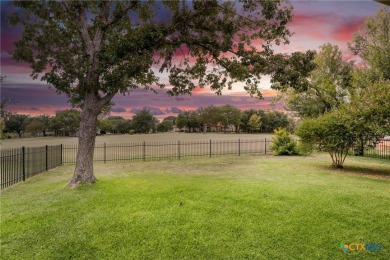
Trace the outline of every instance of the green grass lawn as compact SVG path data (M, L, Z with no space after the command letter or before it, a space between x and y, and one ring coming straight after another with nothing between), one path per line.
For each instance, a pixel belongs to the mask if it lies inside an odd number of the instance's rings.
M345 254L366 259L390 259L390 162L376 159L348 157L345 170L331 169L328 155L319 155L308 157L234 156L151 162L97 164L94 168L99 181L93 186L83 186L73 189L64 187L72 174L73 166L60 167L35 177L1 192L1 259L203 259L343 259L347 256L337 249L341 243L380 243L383 249L379 251L349 251Z

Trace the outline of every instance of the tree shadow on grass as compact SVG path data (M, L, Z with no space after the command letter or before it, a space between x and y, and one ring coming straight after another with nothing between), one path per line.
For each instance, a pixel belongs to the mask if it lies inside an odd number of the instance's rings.
M331 170L329 171L335 172L339 174L345 174L358 175L363 176L390 180L390 167L379 167L363 165L362 166L350 165L345 165L344 168L339 169L331 166L322 166L327 170Z

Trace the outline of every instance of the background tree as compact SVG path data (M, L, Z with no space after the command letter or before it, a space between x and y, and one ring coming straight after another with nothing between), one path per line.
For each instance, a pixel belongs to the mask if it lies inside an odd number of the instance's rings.
M209 129L211 130L211 127L217 127L220 120L219 112L220 112L218 107L214 106L210 105L212 106L208 106L202 109L201 108L200 119L201 124L203 124L203 132L206 132L208 128Z
M172 131L173 126L173 122L170 120L167 120L163 121L157 125L157 131L160 132L168 132Z
M117 131L122 134L129 133L129 132L132 128L132 124L131 120L128 120L124 119L119 121L116 127L117 127Z
M356 34L354 34L353 41L349 46L351 50L362 58L371 69L381 77L386 81L390 80L390 15L390 11L386 8L381 8L374 17L367 18L363 25L363 28Z
M350 115L355 117L353 129L358 138L357 145L357 154L363 155L365 145L372 142L376 142L377 137L390 134L389 104L390 80L390 11L384 8L377 12L375 16L366 20L361 31L354 35L353 41L349 46L352 51L360 56L367 66L365 68L355 69L353 76L353 91L351 97L351 101L348 107Z
M188 112L184 112L184 117L185 115L187 119L187 123L186 126L188 127L189 131L190 132L199 131L201 127L200 118L199 112L197 111L190 111Z
M5 122L4 132L13 132L18 134L19 138L22 138L23 133L26 131L26 128L28 124L29 124L31 119L30 116L17 114L11 114Z
M176 123L176 117L174 116L169 116L165 118L164 117L163 122L168 121L170 121L174 126Z
M2 97L0 99L0 116L5 122L12 113L8 110L9 105L13 102L12 101L10 98L6 98Z
M81 131L81 129L79 129L80 125L80 111L73 109L68 109L70 110L66 110L55 113L57 114L51 120L51 128L54 130L58 131L62 131L66 134L70 135L75 134L77 130ZM96 131L95 134L96 136Z
M111 126L111 132L115 134L116 134L120 132L119 129L120 127L118 126L126 121L123 117L119 116L111 116L106 119ZM127 130L126 133L128 132Z
M111 133L111 132L113 128L112 121L111 121L106 118L99 118L98 121L98 126L100 130L100 134L102 134Z
M39 133L46 131L47 128L46 127L41 121L35 118L32 118L32 119L28 125L26 127L26 132L29 132L38 137Z
M24 26L21 38L15 43L16 48L12 56L18 61L24 61L31 64L33 78L38 78L41 72L45 75L41 78L56 89L60 93L66 94L73 105L82 108L78 151L74 175L69 184L76 185L82 182L93 182L95 178L93 171L93 157L98 115L117 93L128 93L130 89L142 87L148 89L158 86L162 87L152 69L153 64L160 62L160 71L167 71L172 89L167 92L172 95L189 94L196 86L203 87L208 86L219 95L224 87L230 88L234 82L241 81L246 84L245 88L249 94L262 97L258 87L261 74L270 74L274 67L267 66L273 58L272 45L283 42L287 44L290 33L286 27L292 16L292 7L281 0L268 1L222 2L214 1L114 1L13 1L18 11L10 15L11 24ZM175 52L185 45L188 49L188 54L179 64L174 61ZM217 69L209 70L207 64L211 64ZM261 40L257 50L254 43ZM190 57L196 60L192 63L188 62Z
M158 120L151 114L149 110L145 109L142 109L142 110L136 113L132 118L132 128L138 133L150 133L150 132L155 130L158 123Z
M11 102L12 101L8 98L1 97L0 100L0 129L1 139L3 139L3 131L5 128L5 123L11 114L11 113L7 108ZM1 76L0 79L0 80L1 85L5 76Z
M320 52L315 55L314 62L315 68L309 74L307 88L305 89L299 89L294 86L284 89L284 96L289 109L297 113L298 116L303 117L317 117L334 108L338 107L345 102L350 93L352 64L343 61L342 54L338 46L328 43L320 46Z
M261 130L262 132L271 133L275 130L279 128L286 128L289 126L290 122L288 118L287 114L278 111L274 111L270 110L272 111L267 111L262 114L261 119Z
M356 136L356 144L355 151L356 155L364 155L364 146L377 143L379 137L390 134L390 87L390 82L382 82L384 81L367 85L356 87L355 91L351 98L351 102L345 105L344 109L346 110L349 118L351 131Z
M178 129L179 127L179 130L183 129L187 124L187 119L183 113L181 113L177 116L176 121L176 125Z
M34 118L34 119L40 122L43 126L41 131L43 136L46 136L46 132L51 129L50 128L51 117L48 115L40 115Z
M261 118L256 114L252 114L252 115L249 119L248 125L250 130L252 131L250 132L258 132L260 128L261 120Z
M260 113L264 114L264 111L260 110L257 111L253 109L248 109L250 110L246 110L242 111L240 126L240 129L245 132L249 133L251 129L250 130L249 121L250 117L254 114L260 115L258 114Z
M231 125L233 125L235 127L235 131L238 132L239 131L239 127L241 120L241 111L237 108L234 107L230 105L224 105L219 108L221 122L224 128L224 132L226 132L227 127Z

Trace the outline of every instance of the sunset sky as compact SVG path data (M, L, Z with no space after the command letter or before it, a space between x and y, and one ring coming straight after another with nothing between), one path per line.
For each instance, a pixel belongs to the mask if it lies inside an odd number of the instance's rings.
M294 8L294 19L288 26L294 34L290 39L290 45L278 47L278 51L285 53L294 51L317 50L319 46L327 42L337 44L343 52L345 60L357 60L348 49L347 43L351 41L353 33L358 32L360 27L366 18L374 15L380 8L389 7L374 1L366 0L355 1L351 0L337 1L327 1L291 1ZM8 75L1 87L1 96L10 98L15 102L9 107L12 111L25 114L36 115L44 114L53 115L58 111L71 108L64 95L57 95L54 90L50 90L45 82L30 79L30 70L27 64L14 62L10 54L13 49L13 43L20 35L21 27L12 28L8 25L7 15L14 10L10 2L1 1L1 75ZM171 115L176 115L183 110L192 110L202 106L230 104L243 109L253 108L258 109L269 109L271 100L276 93L269 89L269 78L265 76L260 87L263 91L264 101L249 97L239 84L231 91L225 90L222 96L218 96L206 89L197 90L190 96L170 97L165 94L166 90L160 90L158 95L141 90L137 90L126 96L118 95L113 100L115 104L111 114L129 118L136 112L145 107L160 119ZM167 75L160 75L163 82L167 80Z

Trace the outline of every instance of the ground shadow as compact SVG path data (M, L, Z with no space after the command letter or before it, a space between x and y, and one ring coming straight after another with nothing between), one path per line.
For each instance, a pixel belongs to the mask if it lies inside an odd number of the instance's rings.
M330 166L322 166L321 168L342 174L345 173L345 174L349 174L367 176L373 176L371 177L390 179L390 166L388 167L377 167L364 165L360 166L352 165L345 165L343 169L342 167L341 169L333 167L329 165Z

